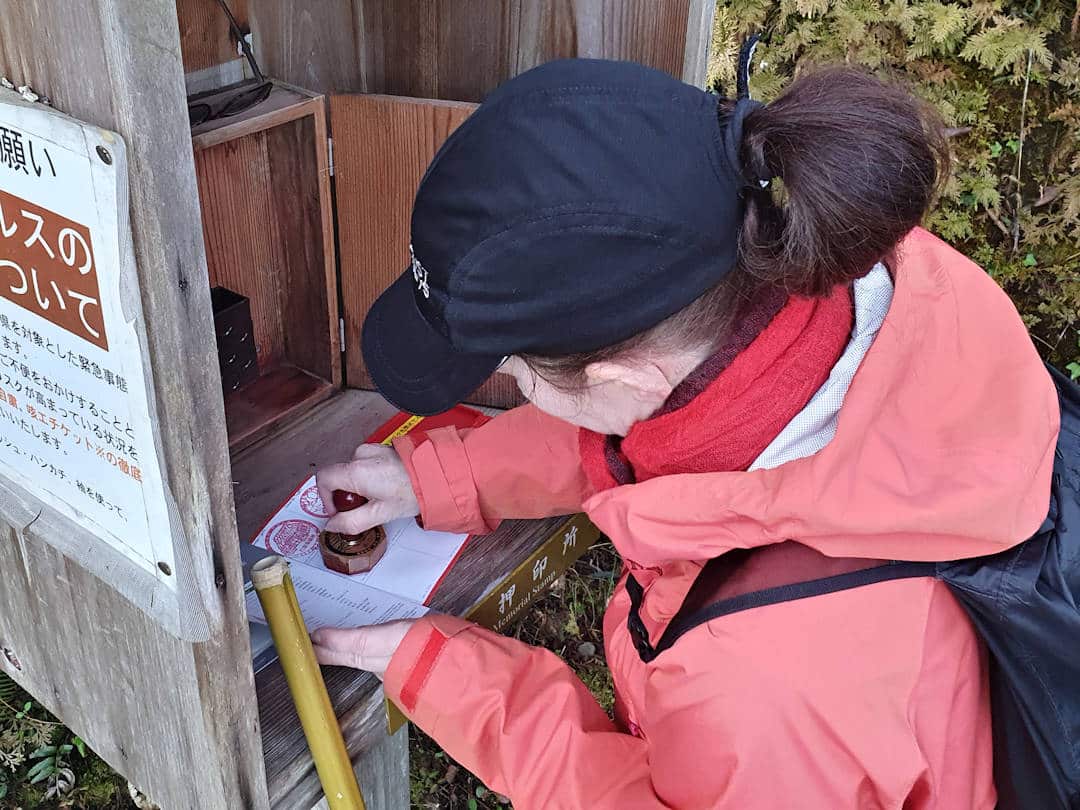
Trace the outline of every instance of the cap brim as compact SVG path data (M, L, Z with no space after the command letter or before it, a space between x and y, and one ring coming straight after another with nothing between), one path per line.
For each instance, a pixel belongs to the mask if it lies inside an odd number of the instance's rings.
M429 416L444 412L460 402L482 384L500 365L503 357L464 354L455 350L445 338L429 325L417 308L411 272L406 272L377 299L365 320L362 330L362 350L366 366L378 390L387 400L400 409L416 415Z

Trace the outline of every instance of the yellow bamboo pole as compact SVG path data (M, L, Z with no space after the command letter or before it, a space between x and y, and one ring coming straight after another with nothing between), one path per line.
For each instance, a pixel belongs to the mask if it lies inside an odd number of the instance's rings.
M312 646L296 597L287 562L282 557L274 556L261 560L253 566L251 577L274 641L330 810L365 810L364 802Z

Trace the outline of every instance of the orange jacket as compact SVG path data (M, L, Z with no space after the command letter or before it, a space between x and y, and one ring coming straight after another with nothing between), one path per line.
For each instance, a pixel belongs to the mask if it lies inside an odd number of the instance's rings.
M932 579L895 581L727 615L697 627L649 664L642 663L626 628L629 598L621 582L604 616L605 647L617 694L616 722L609 719L574 673L557 656L452 617L432 615L416 623L391 661L385 677L386 694L453 757L520 808L741 808L820 808L991 809L994 804L985 652L948 588ZM981 269L923 230L915 230L900 247L891 306L843 401L833 439L814 455L772 469L663 477L591 494L580 468L576 429L526 405L472 431L439 430L418 447L406 437L398 442L429 528L475 532L491 529L504 517L536 517L584 510L614 544L645 591L641 614L655 644L704 562L731 549L797 540L830 556L937 561L994 552L1028 538L1045 518L1058 417L1054 390L1010 301Z

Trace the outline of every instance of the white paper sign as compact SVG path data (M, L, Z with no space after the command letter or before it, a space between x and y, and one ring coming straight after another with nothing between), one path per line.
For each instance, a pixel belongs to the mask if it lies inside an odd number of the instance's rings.
M2 101L0 105L0 463L5 474L88 529L140 567L175 590L173 547L166 500L150 414L148 375L139 343L141 301L130 280L123 286L122 262L130 260L124 145L115 135L58 115L51 111Z

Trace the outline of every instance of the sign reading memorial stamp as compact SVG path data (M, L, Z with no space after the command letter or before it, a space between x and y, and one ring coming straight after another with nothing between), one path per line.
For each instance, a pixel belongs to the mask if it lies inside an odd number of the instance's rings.
M173 532L155 437L140 296L136 284L127 207L126 155L119 136L68 118L40 105L29 105L0 94L0 463L3 475L86 530L138 570L151 588L176 592ZM62 551L93 570L96 559L119 559L97 547L74 553L58 541ZM129 565L114 566L113 577L131 577ZM94 571L110 580L109 571Z

